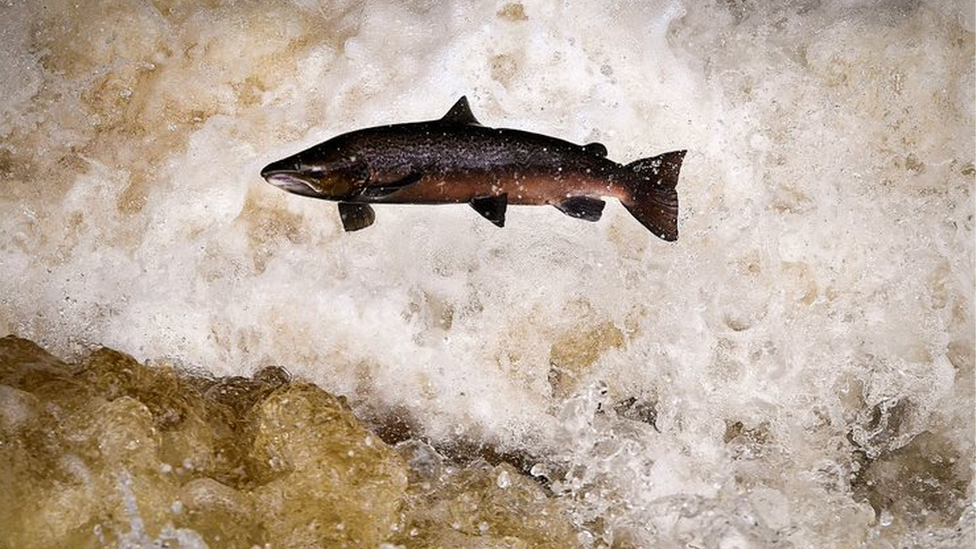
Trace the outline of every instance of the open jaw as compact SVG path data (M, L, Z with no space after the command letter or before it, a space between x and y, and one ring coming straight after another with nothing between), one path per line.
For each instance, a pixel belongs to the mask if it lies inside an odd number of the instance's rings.
M268 183L291 193L307 196L318 197L322 194L317 190L307 181L299 176L294 172L274 172L269 173L264 176Z

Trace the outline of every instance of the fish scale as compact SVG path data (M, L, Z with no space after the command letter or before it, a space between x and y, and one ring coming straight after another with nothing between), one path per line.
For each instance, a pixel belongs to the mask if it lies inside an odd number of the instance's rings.
M333 138L265 167L261 175L270 183L295 194L339 202L340 219L348 232L368 227L376 220L371 204L470 204L477 213L503 228L508 205L549 205L578 220L599 221L605 204L604 198L615 198L652 233L667 241L677 240L678 197L675 189L686 150L679 150L621 165L607 158L606 147L598 143L579 145L557 138L516 129L484 127L475 118L465 97L461 97L444 117L432 121L387 125L353 131Z

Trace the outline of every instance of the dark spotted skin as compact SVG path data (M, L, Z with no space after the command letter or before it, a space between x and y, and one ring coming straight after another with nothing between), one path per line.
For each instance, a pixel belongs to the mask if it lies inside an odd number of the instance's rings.
M369 196L358 188L342 196L330 195L331 199L351 202L432 204L468 202L474 198L507 194L509 204L536 205L555 204L571 196L617 196L620 191L613 183L613 176L622 166L576 144L539 134L521 131L436 121L376 127L338 136L298 156L302 161L325 157L347 159L350 172L365 171L365 186L384 186L419 177L416 182L383 196ZM323 194L328 194L328 188L322 188Z
M606 158L606 148L599 144L582 146L549 136L511 129L482 127L471 113L466 99L462 97L443 118L433 121L373 127L344 134L265 167L261 175L273 184L291 193L339 202L340 216L346 231L360 230L372 224L375 216L368 204L379 203L424 204L469 203L481 215L502 227L507 205L554 205L569 216L592 221L599 220L604 206L603 197L616 197L631 214L654 234L666 240L677 240L678 199L675 188L685 151L675 151L621 165Z

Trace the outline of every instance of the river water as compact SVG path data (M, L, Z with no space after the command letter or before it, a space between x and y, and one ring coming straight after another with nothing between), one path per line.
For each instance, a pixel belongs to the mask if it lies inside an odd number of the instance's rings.
M974 8L970 2L870 1L564 2L383 2L114 0L11 2L0 5L0 174L0 331L28 338L72 362L105 345L153 365L167 364L215 376L246 375L273 364L346 399L357 416L376 432L397 425L402 438L424 441L463 460L466 447L488 452L544 485L587 547L958 547L973 541L974 385ZM571 219L551 207L511 207L505 229L496 228L466 206L379 206L373 227L344 234L334 204L283 193L260 180L261 166L343 132L374 125L439 118L464 94L481 124L537 131L580 143L601 142L619 163L680 148L689 150L679 181L681 239L671 244L654 238L614 201L597 224Z

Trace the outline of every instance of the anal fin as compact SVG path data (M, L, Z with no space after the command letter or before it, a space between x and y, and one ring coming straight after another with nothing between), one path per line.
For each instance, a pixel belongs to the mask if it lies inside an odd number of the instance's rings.
M503 194L498 196L482 197L475 198L471 200L470 204L474 210L497 226L504 227L506 210L507 210L507 194Z
M374 211L370 205L364 204L340 202L338 208L343 227L346 232L358 231L367 227L374 223L375 217Z
M567 215L572 217L594 222L600 220L605 205L605 201L599 199L582 196L577 196L566 199L562 202L555 205L555 207Z

